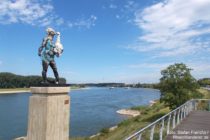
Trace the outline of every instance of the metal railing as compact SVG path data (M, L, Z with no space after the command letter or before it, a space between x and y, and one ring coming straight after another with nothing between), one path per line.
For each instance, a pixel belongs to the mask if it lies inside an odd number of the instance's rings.
M153 140L154 134L154 132L156 125L160 125L159 132L159 140L162 140L163 138L163 133L165 129L166 129L166 134L168 135L170 132L172 130L187 116L191 111L196 110L197 110L198 104L201 100L202 101L208 102L208 110L210 110L210 99L194 99L190 100L185 103L167 114L163 116L157 120L150 124L133 134L124 140L141 140L142 136L143 133L149 129L150 129L150 134L149 139L152 140ZM172 120L172 129L171 128L171 118ZM165 122L165 121L167 121L167 125ZM166 128L165 127L165 123L166 124Z

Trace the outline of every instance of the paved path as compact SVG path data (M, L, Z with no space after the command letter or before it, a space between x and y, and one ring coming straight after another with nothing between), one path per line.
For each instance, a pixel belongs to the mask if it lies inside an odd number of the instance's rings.
M206 111L193 111L170 133L175 133L167 136L166 140L210 140L210 112Z

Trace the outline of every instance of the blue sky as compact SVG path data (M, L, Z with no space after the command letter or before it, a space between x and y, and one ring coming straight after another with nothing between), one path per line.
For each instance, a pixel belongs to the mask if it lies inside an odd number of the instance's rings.
M57 31L61 31L61 41L64 47L64 52L62 56L56 60L60 76L65 78L71 83L102 82L148 83L157 82L161 76L160 71L169 65L182 62L192 69L193 76L197 78L210 77L210 17L208 13L210 13L210 0L189 0L187 1L179 0L84 0L4 0L0 2L0 72L12 72L17 74L30 75L40 75L42 70L41 65L41 61L37 54L38 47L40 46L42 39L46 34L44 30L48 27L52 27ZM50 68L48 75L53 76Z

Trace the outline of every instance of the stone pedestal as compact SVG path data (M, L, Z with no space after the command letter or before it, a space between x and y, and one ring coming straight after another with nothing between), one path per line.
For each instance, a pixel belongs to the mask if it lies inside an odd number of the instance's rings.
M67 87L31 87L32 96L30 97L29 104L29 114L28 123L27 140L69 140L69 129L70 107L70 98L68 95L69 90L70 92L70 87L66 86Z

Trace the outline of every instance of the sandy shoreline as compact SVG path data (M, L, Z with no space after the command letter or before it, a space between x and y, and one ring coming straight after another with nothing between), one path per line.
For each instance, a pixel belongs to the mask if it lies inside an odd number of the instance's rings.
M141 114L140 111L128 109L122 109L115 112L119 113L118 114L131 116L134 117L139 116Z
M116 111L118 114L130 116L135 117L141 115L141 112L137 110L127 109L121 109ZM155 100L152 100L148 102L150 103L149 106L153 106L156 102Z
M12 90L0 91L0 94L10 94L21 93L25 93L30 92L30 89L25 89L27 90ZM69 89L72 90L82 90L91 89L89 88L77 88L73 89Z
M30 90L10 90L6 91L0 91L0 94L10 94L19 93L23 93L30 92Z

